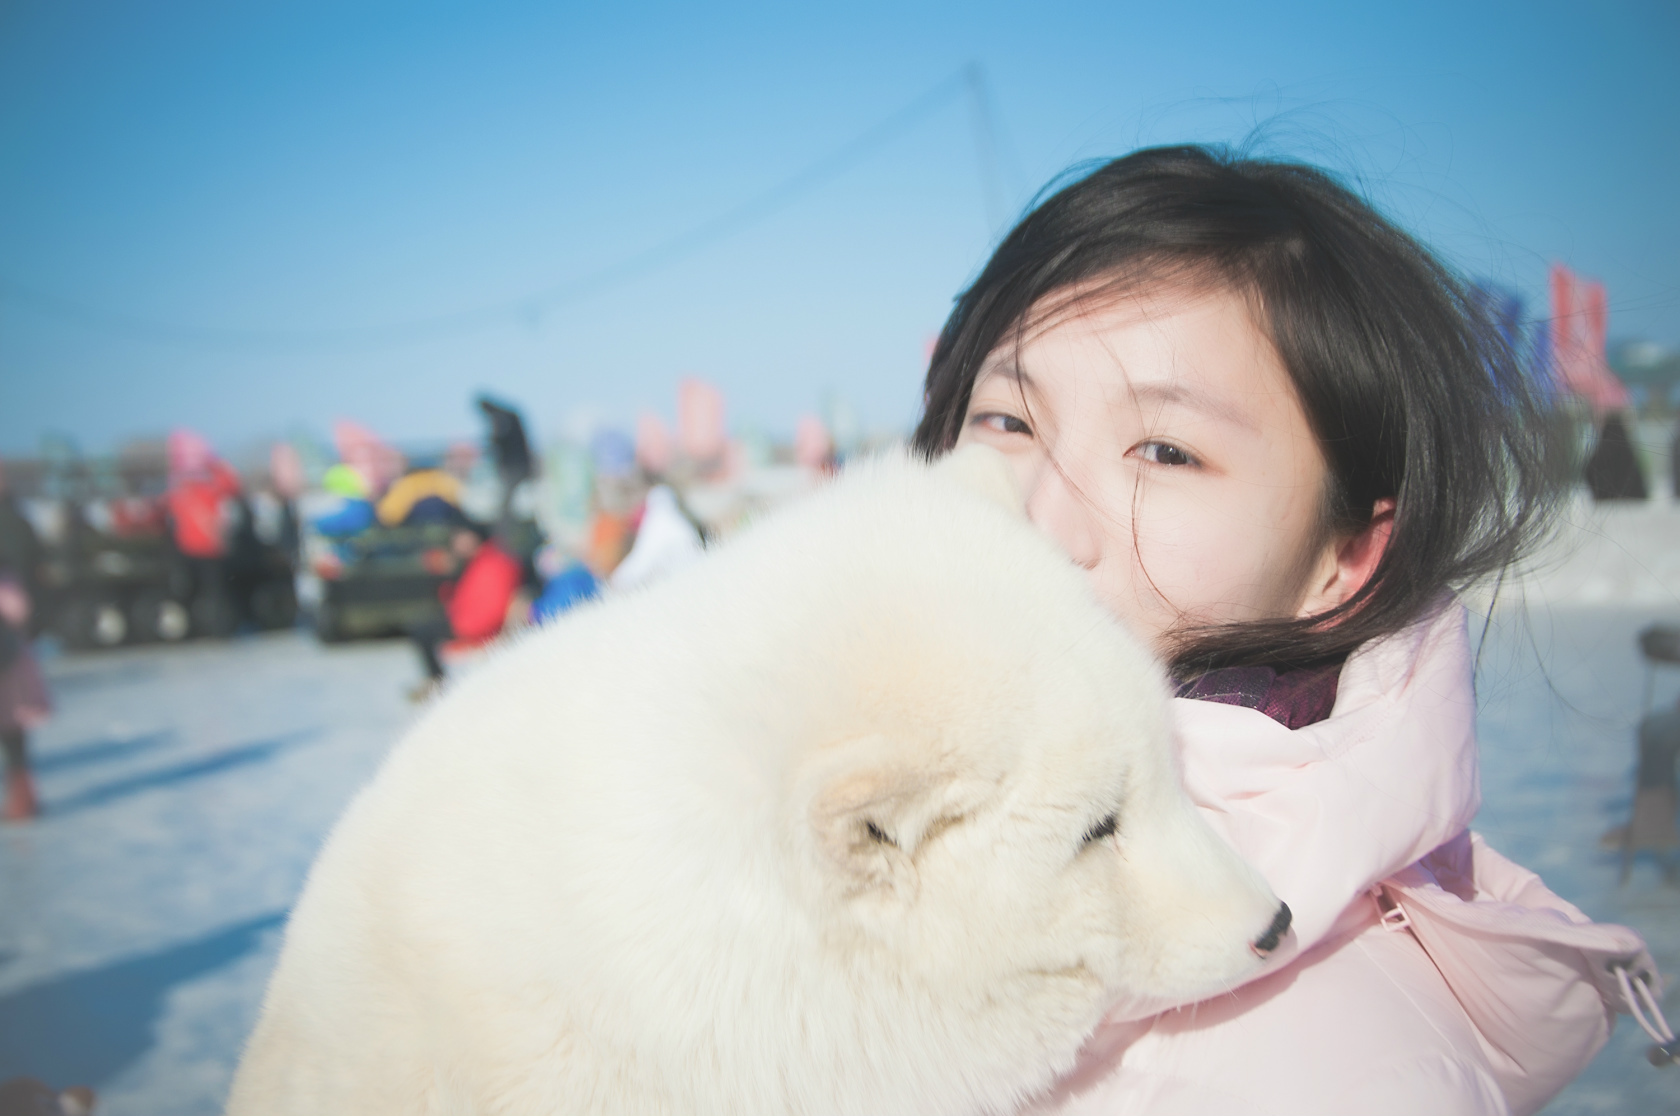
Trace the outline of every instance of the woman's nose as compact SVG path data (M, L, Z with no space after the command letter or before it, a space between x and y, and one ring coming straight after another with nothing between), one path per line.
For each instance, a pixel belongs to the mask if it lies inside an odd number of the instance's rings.
M1093 517L1089 501L1066 474L1053 463L1046 463L1026 482L1025 503L1028 518L1039 528L1061 545L1075 563L1086 569L1093 569L1100 559L1102 536Z

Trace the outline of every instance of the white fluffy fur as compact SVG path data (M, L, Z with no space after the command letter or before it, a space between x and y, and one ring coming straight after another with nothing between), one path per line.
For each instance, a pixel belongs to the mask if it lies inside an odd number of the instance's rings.
M1176 783L1157 668L1094 600L1083 574L1024 521L1000 457L974 449L931 467L899 458L865 465L657 586L585 609L517 641L447 694L397 747L333 832L306 884L228 1105L234 1116L286 1113L956 1114L1006 1110L1063 1070L1107 1007L1209 995L1260 963L1249 949L1278 906L1263 882L1199 821ZM1087 843L1084 834L1114 812L1118 835Z

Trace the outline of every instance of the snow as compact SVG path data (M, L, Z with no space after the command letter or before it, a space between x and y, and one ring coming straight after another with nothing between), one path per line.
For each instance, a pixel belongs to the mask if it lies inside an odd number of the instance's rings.
M33 825L0 827L0 1079L19 1073L98 1087L107 1116L217 1113L277 951L281 921L327 828L414 714L403 693L420 678L412 649L397 641L322 648L301 632L51 659L45 665L61 711L33 740L46 814ZM1680 975L1680 889L1665 885L1654 862L1642 859L1627 886L1619 886L1616 854L1600 846L1601 833L1624 820L1631 797L1633 738L1647 680L1634 635L1652 620L1680 623L1680 513L1665 502L1650 507L1571 510L1572 525L1539 570L1503 587L1487 627L1478 676L1485 803L1477 824L1494 846L1541 873L1553 888L1598 919L1630 924L1646 935L1662 968ZM1625 1018L1608 1048L1547 1113L1680 1113L1680 1069L1657 1071L1644 1060L1647 1039ZM1667 669L1654 680L1658 704L1680 698L1680 669ZM1680 992L1664 998L1670 1017L1680 1018Z
M1680 624L1680 600L1662 607L1545 605L1499 610L1489 625L1478 676L1484 804L1475 825L1495 848L1540 874L1553 889L1597 920L1631 925L1644 935L1662 972L1680 979L1680 889L1665 883L1653 857L1639 857L1627 886L1618 885L1619 854L1600 845L1601 835L1626 820L1632 797L1635 728L1641 713L1646 672L1633 641L1638 630L1654 620ZM1680 1113L1680 1072L1651 1068L1644 1055L1651 1041L1625 1017L1605 1051L1546 1111L1551 1114L1628 1113ZM1680 670L1668 668L1655 679L1655 702L1672 705L1680 693ZM1662 1001L1670 1020L1680 1018L1680 983L1674 983Z
M0 1079L25 1072L61 1085L88 1082L100 1090L102 1114L217 1113L276 953L281 922L328 827L412 714L402 691L418 679L413 651L399 642L322 648L303 632L59 659L45 663L61 711L32 741L46 813L34 825L0 827Z

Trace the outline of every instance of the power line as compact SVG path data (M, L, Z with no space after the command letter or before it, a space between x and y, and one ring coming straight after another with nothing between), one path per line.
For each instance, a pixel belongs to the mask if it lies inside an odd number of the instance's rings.
M996 129L987 92L984 72L979 62L967 66L964 72L980 182L983 191L989 236L997 236L1007 219L1005 193L1002 186Z
M978 65L971 65L948 77L871 128L765 192L696 227L592 273L536 290L523 297L440 315L432 315L384 325L306 330L270 330L191 326L153 321L107 310L0 278L0 298L101 332L143 340L200 348L313 350L375 348L468 333L519 322L530 322L561 306L582 301L688 257L779 212L805 194L846 171L935 110L965 92L981 106L976 117L977 143L991 155L981 154L982 183L991 219L996 191L995 148Z

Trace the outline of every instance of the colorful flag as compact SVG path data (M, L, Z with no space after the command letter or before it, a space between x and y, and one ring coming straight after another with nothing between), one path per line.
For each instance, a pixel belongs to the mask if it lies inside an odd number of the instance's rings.
M216 455L207 439L195 431L184 428L175 428L168 436L167 451L171 484L193 475L207 473L216 460Z
M713 385L697 378L690 377L680 381L678 391L678 441L682 453L692 461L706 463L718 461L724 454L727 442L724 398L720 390Z
M277 494L288 501L297 499L306 487L306 475L301 456L295 446L286 441L277 441L271 446L270 459L270 481Z
M655 413L644 411L637 418L635 437L635 453L637 462L650 474L663 475L670 468L673 452L671 435L664 421Z
M828 468L832 462L834 447L827 428L819 418L807 414L797 421L794 437L794 456L799 465L812 470L822 470Z
M1566 391L1586 400L1599 415L1629 406L1629 395L1626 387L1609 368L1606 353L1608 308L1606 292L1602 282L1582 280L1563 264L1554 264L1551 271L1551 291L1552 295L1551 350L1557 383Z

